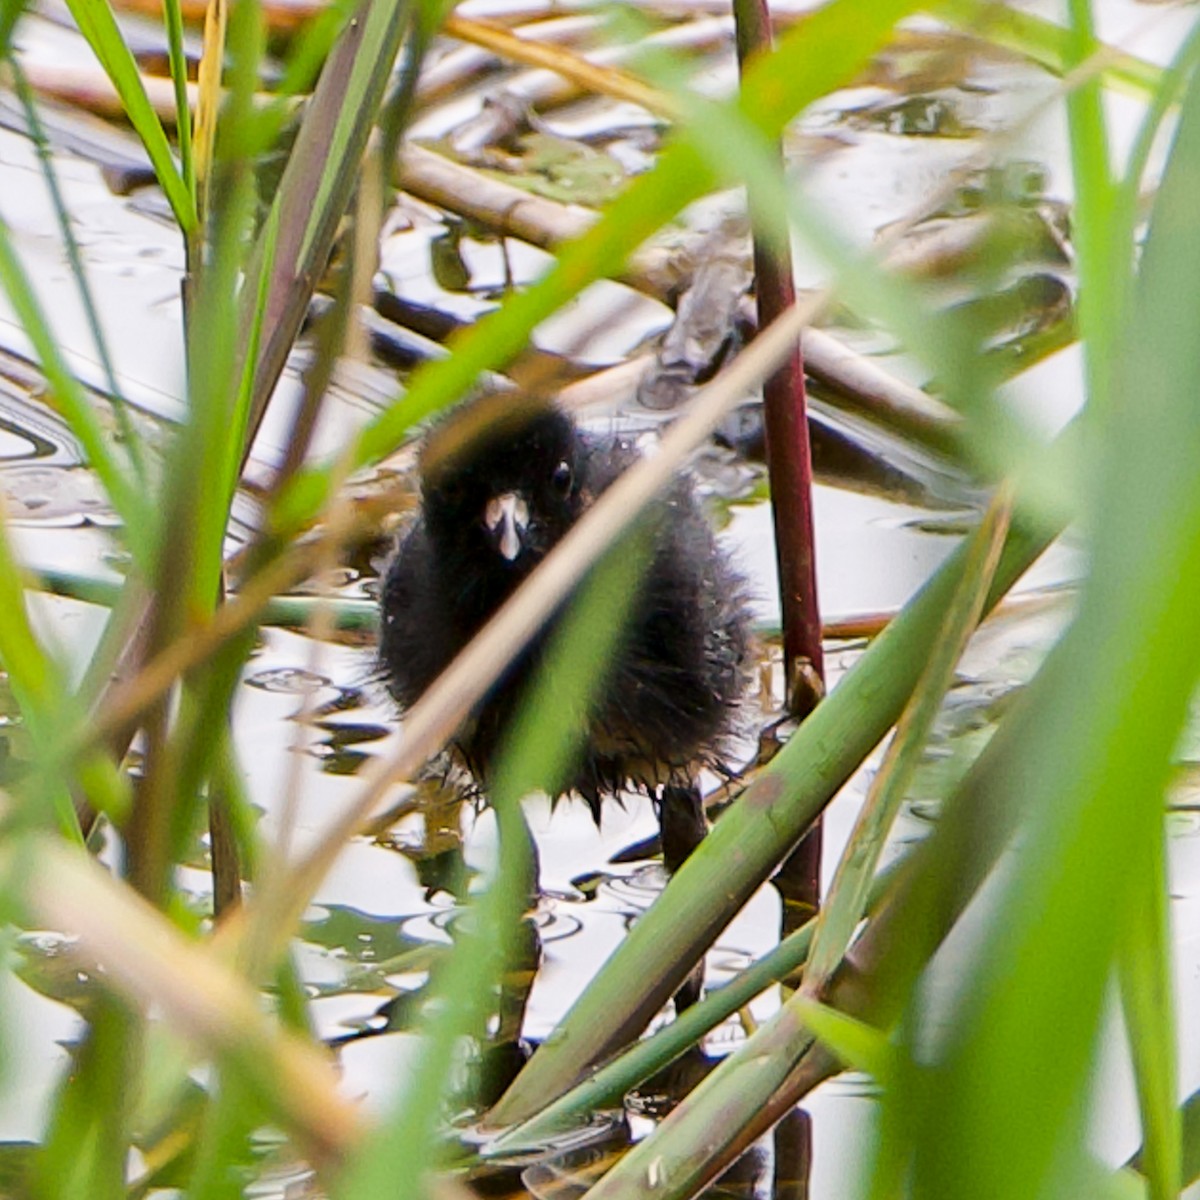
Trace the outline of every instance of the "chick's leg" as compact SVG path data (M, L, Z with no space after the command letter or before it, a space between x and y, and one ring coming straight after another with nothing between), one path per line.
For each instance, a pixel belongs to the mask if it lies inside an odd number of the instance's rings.
M706 835L707 827L700 790L694 782L684 785L671 783L663 786L658 801L658 805L664 865L668 873L673 875ZM681 1012L700 998L703 985L704 964L702 959L681 986L674 997L676 1011Z

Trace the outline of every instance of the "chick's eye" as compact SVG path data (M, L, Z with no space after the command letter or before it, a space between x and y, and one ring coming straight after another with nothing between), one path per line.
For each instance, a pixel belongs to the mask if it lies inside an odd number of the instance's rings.
M551 477L553 486L564 496L570 490L573 480L573 472L568 462L562 461L556 467Z

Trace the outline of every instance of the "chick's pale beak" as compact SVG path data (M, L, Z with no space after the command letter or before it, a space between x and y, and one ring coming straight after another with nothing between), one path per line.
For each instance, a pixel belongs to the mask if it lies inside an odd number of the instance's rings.
M527 501L517 493L507 492L489 499L484 511L484 524L496 540L497 547L502 556L510 562L516 559L522 547L523 536L529 526L529 509Z

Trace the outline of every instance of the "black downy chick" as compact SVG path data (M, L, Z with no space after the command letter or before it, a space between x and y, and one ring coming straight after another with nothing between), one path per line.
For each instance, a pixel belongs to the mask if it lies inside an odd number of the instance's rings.
M391 692L402 708L409 708L599 495L638 455L628 440L585 436L560 409L515 400L500 419L450 453L440 453L439 436L456 430L453 422L434 431L421 458L421 510L387 567L382 594L381 661ZM701 764L718 765L751 673L750 624L743 584L723 554L688 482L680 479L658 503L651 554L615 658L595 699L581 756L569 789L584 797L598 823L602 799L630 787L648 792L659 806L666 866L672 872L703 836L705 825L694 775ZM485 792L493 763L550 634L544 629L482 701L452 742L451 753Z

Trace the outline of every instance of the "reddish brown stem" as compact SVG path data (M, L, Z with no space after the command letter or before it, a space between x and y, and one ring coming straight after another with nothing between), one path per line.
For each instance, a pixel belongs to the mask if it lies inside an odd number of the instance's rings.
M786 361L764 384L765 433L779 574L788 708L798 719L808 715L823 693L823 661L820 614L817 599L811 461L802 352L798 343ZM754 196L751 192L758 328L764 329L796 301L791 253L784 239L769 237L767 222L756 217ZM819 821L780 869L777 881L785 902L784 931L802 924L818 908L822 830ZM743 67L754 54L770 49L771 40L770 16L766 0L735 0L734 7L739 64Z

